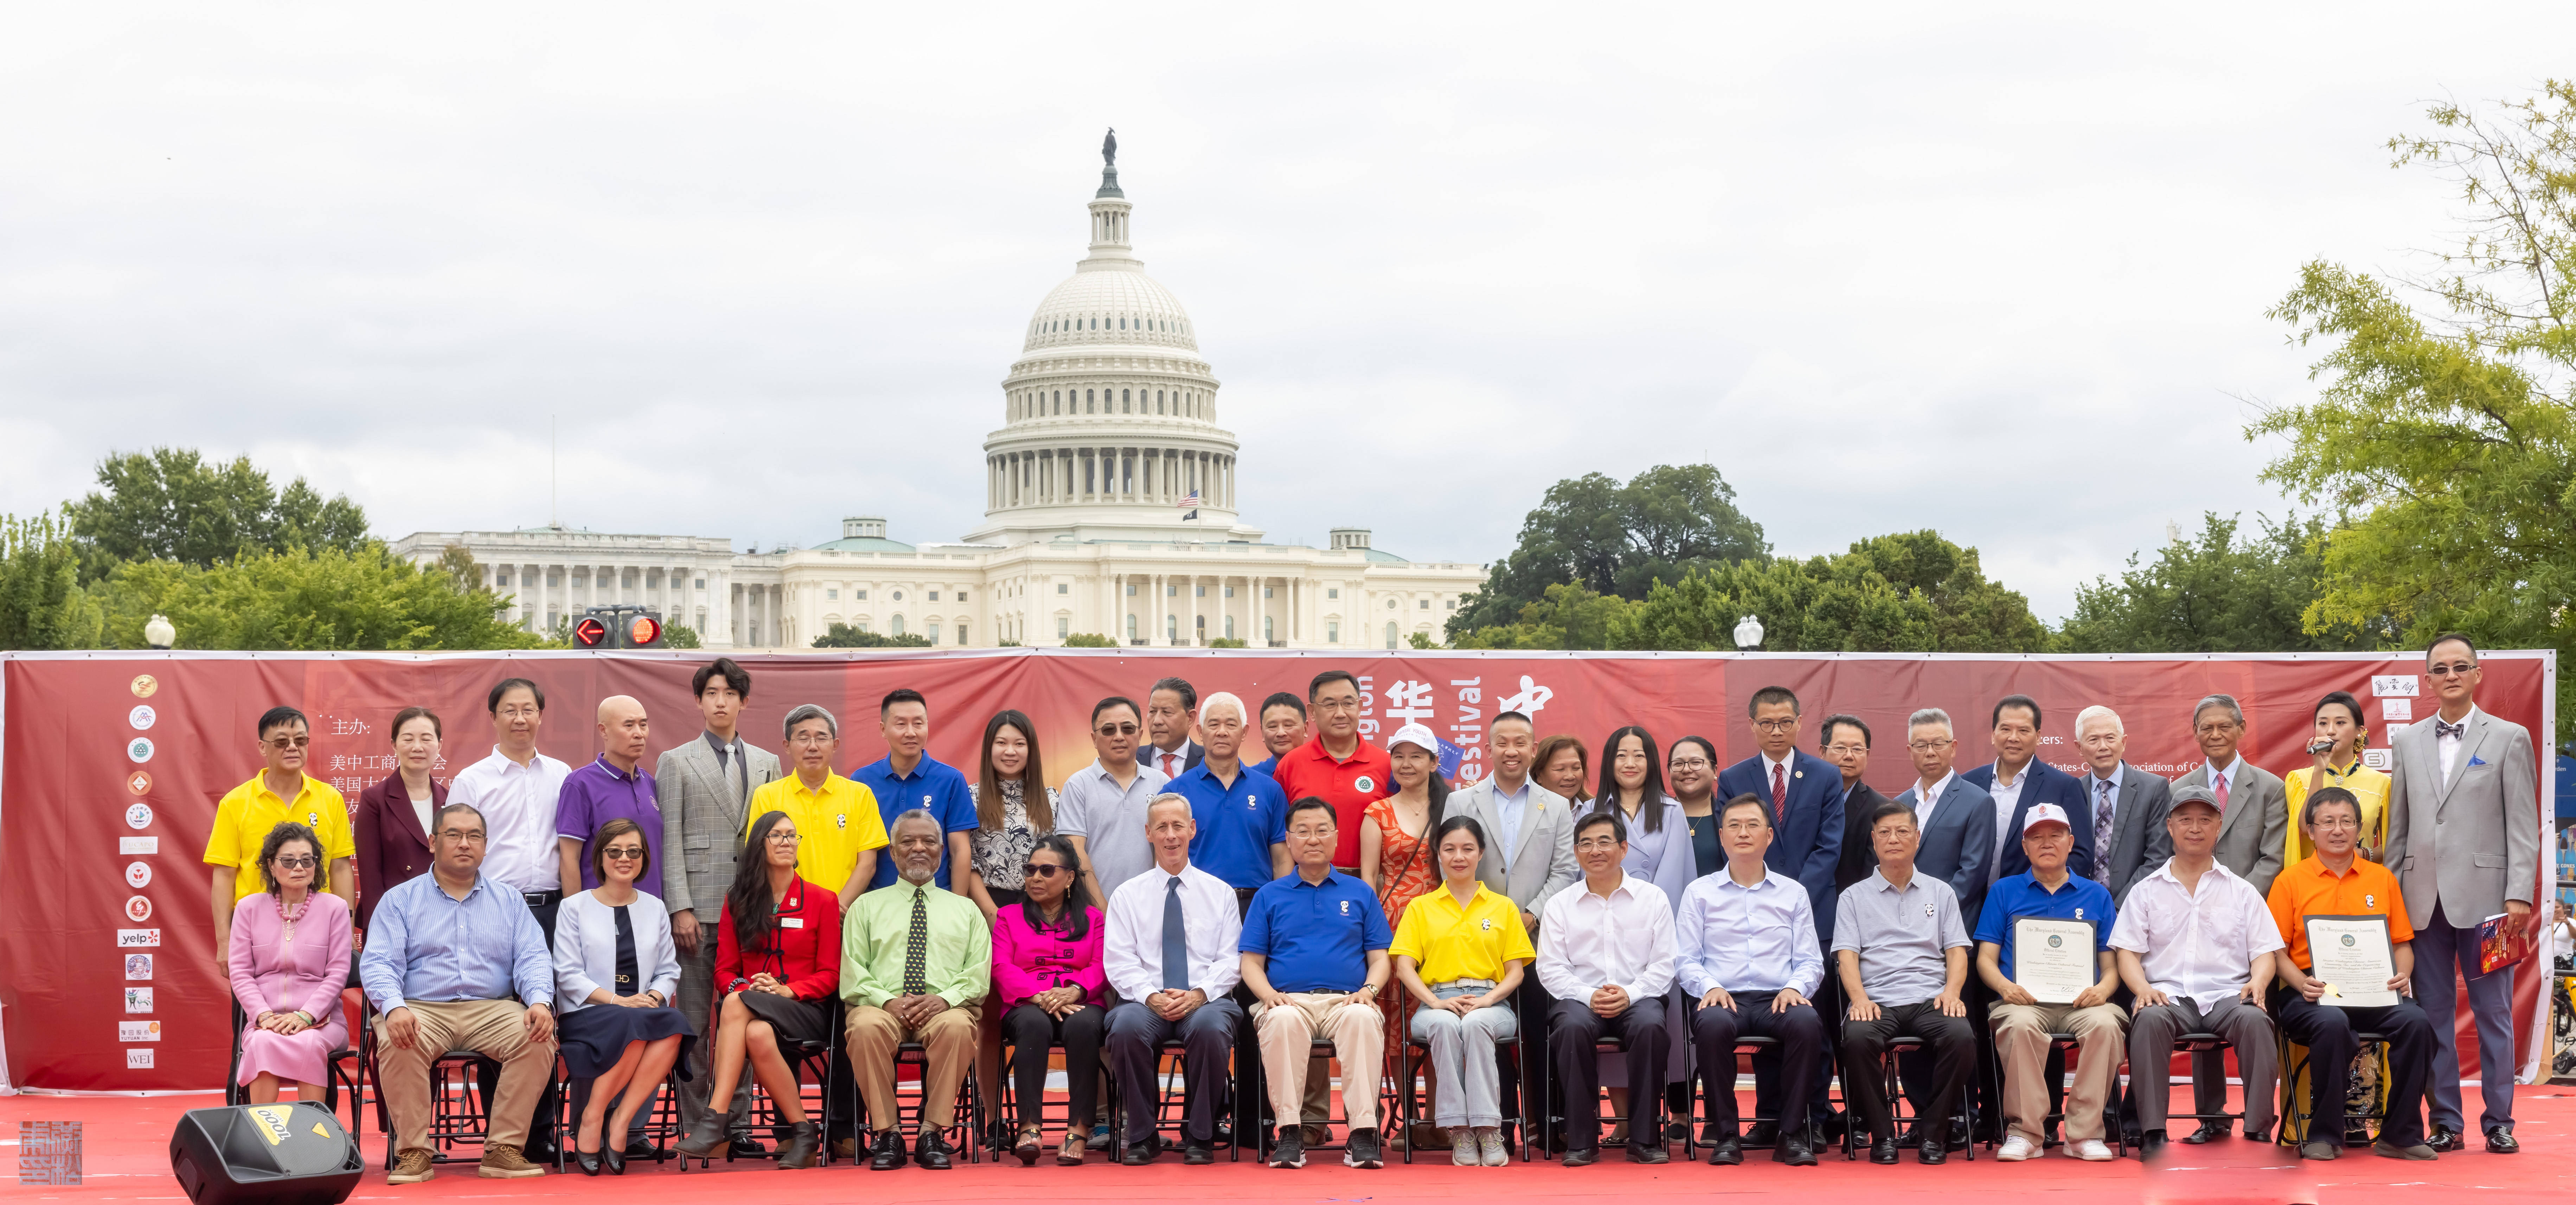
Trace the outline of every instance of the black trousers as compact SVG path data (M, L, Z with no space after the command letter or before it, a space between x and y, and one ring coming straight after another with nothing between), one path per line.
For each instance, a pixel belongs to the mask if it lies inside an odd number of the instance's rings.
M1243 1015L1240 1007L1229 997L1210 1001L1175 1025L1141 1002L1124 1002L1108 1012L1105 1043L1112 1069L1118 1078L1126 1132L1120 1138L1127 1144L1142 1142L1153 1134L1160 1103L1158 1052L1163 1041L1177 1037L1183 1044L1183 1082L1198 1091L1187 1091L1185 1134L1190 1141L1213 1142L1219 1104L1229 1099L1230 1060Z
M550 1064L545 1088L540 1095L523 1146L528 1150L543 1152L556 1144L556 1120L563 1107L564 1081L558 1073L561 1064ZM553 946L555 927L563 893L557 891L522 893L523 898L540 926L549 949ZM477 1077L485 1102L496 1101L500 1064L490 1059L477 1059ZM643 1114L639 1111L639 1131ZM604 1145L610 1137L603 1135Z
M2309 1049L2309 1139L2341 1144L2345 1130L2347 1069L2360 1050L2357 1033L2368 1030L2388 1038L2389 1100L2379 1140L2403 1148L2425 1141L2424 1099L2435 1048L2433 1024L2416 1001L2402 996L2395 1005L2372 1008L2337 1007L2310 1002L2301 995L2276 989L2272 995L2273 1015L2282 1036Z
M1782 1082L1782 1052L1776 1048L1758 1052L1753 1059L1756 1115L1775 1118L1786 1115L1781 1106ZM1837 1051L1845 1006L1841 985L1833 963L1828 961L1826 975L1812 999L1825 1033L1824 1055ZM1831 1097L1833 1071L1829 1059L1820 1063L1812 1081L1805 1117L1812 1124L1829 1124L1834 1116ZM1824 943L1830 947L1830 934Z
M1025 1001L1013 1007L1002 1019L1002 1030L1013 1046L1012 1068L1019 1123L1029 1127L1040 1123L1050 1046L1062 1044L1069 1091L1069 1121L1072 1131L1085 1134L1092 1124L1097 1098L1097 1084L1107 1010L1091 1004L1058 1019L1033 1002Z
M1543 1052L1549 1049L1550 1020L1554 1001L1540 985L1534 969L1525 968L1523 978L1513 997L1521 1028L1522 1051ZM1524 1068L1518 1059L1506 1059L1501 1062L1498 1084L1498 1103L1518 1098L1537 1135L1548 1132L1547 1119L1553 1115L1549 1101L1540 1098L1542 1079L1533 1068ZM1534 1053L1527 1057L1542 1057Z
M1780 1091L1788 1111L1776 1115L1783 1133L1795 1133L1807 1124L1810 1095L1821 1073L1826 1039L1825 1021L1811 1004L1801 1004L1783 1011L1773 1012L1774 992L1734 994L1734 1008L1696 1007L1692 1017L1692 1029L1708 1119L1721 1137L1735 1135L1738 1117L1735 1090L1735 1043L1739 1036L1771 1037L1779 1041L1774 1065L1780 1070Z
M1623 1037L1630 1104L1630 1146L1641 1150L1661 1145L1660 1113L1670 1052L1663 997L1632 1000L1630 1007L1617 1017L1601 1018L1584 1001L1560 1000L1554 1002L1549 1050L1565 1103L1569 1149L1588 1150L1599 1146L1599 1079L1597 1043L1604 1037Z
M1900 1006L1881 1006L1879 1018L1871 1021L1845 1020L1841 1042L1845 1096L1858 1114L1851 1124L1866 1127L1875 1138L1892 1140L1895 1136L1881 1071L1890 1037L1909 1033L1925 1039L1931 1046L1928 1099L1918 1114L1927 1119L1950 1117L1966 1084L1976 1051L1976 1028L1966 1018L1946 1016L1932 1000Z

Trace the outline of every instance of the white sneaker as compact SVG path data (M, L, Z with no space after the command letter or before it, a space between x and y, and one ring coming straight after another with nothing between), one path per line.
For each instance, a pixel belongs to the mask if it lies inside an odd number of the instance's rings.
M1460 1126L1447 1129L1451 1146L1453 1166L1462 1166L1466 1167L1481 1166L1481 1153L1474 1137L1474 1132L1470 1127Z
M2110 1147L2100 1139L2078 1141L2068 1148L2068 1153L2076 1159L2095 1162L2114 1161L2117 1157Z
M2024 1136L2016 1133L2009 1136L1997 1152L1996 1157L2001 1162L2015 1162L2028 1160L2039 1154L2039 1148Z
M1500 1137L1499 1127L1477 1127L1475 1131L1482 1165L1490 1167L1508 1166L1510 1153Z

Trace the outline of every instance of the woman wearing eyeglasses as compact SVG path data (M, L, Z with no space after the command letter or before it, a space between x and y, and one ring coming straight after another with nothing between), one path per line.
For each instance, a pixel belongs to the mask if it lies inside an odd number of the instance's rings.
M1050 834L1038 838L1018 871L1022 899L999 910L993 929L993 994L1005 1010L1001 1025L1011 1042L1018 1129L1012 1148L1026 1167L1041 1155L1041 1116L1050 1045L1062 1044L1071 1116L1056 1161L1067 1166L1082 1164L1091 1127L1105 1015L1102 916L1079 881L1079 862L1069 838Z
M659 899L635 888L652 861L642 830L633 819L618 818L601 825L594 835L592 870L601 886L564 899L558 913L554 947L559 1046L572 1081L590 1081L575 1135L575 1160L585 1175L623 1174L625 1137L634 1118L648 1104L696 1034L688 1021L671 1003L680 971L666 911Z
M719 944L714 978L718 994L708 1100L730 1100L748 1056L754 1077L793 1134L777 1158L780 1168L810 1168L818 1150L818 1131L802 1109L797 1073L781 1052L781 1041L820 1043L831 1038L831 1006L840 975L841 915L837 894L797 875L798 831L785 812L772 810L755 816L717 927ZM719 1159L730 1150L726 1114L711 1108L676 1149L691 1158Z
M340 999L350 968L352 946L347 905L337 897L315 889L322 843L308 826L290 821L272 826L256 858L265 891L245 898L232 907L228 949L231 986L246 1017L235 1082L245 1086L248 1104L274 1103L282 1086L294 1086L299 1100L321 1100L329 1054L346 1046L347 1032Z

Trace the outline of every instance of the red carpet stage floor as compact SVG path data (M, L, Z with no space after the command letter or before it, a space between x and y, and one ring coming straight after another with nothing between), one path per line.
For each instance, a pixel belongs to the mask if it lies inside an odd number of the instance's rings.
M1616 1155L1593 1167L1569 1170L1550 1163L1487 1170L1452 1167L1443 1151L1371 1172L1345 1168L1330 1154L1290 1172L1244 1162L1185 1169L1173 1153L1152 1167L1132 1169L1096 1160L1082 1168L983 1163L937 1173L914 1168L880 1174L846 1164L787 1173L750 1160L683 1174L672 1164L635 1164L616 1181L571 1175L521 1180L480 1180L470 1164L448 1165L430 1183L392 1188L383 1183L381 1138L364 1135L370 1170L351 1200L372 1203L512 1200L630 1205L681 1205L720 1199L732 1205L925 1201L1024 1205L1028 1202L1265 1201L1368 1205L1545 1200L1553 1204L1707 1196L1816 1205L1997 1204L2004 1196L2100 1205L2158 1202L2228 1205L2503 1202L2567 1202L2576 1192L2576 1089L2543 1085L2518 1094L2520 1155L2450 1154L2431 1164L2391 1161L2352 1151L2336 1162L2305 1165L2276 1148L2236 1140L2197 1148L2176 1146L2162 1166L2147 1170L2133 1160L2090 1166L2060 1156L2006 1166L1986 1156L1936 1167L1847 1163L1832 1153L1811 1170L1777 1167L1761 1152L1736 1169L1678 1162L1660 1167L1629 1166ZM0 1096L0 1199L16 1202L185 1202L166 1160L168 1139L182 1110L219 1103L209 1094L166 1097ZM20 1121L83 1122L84 1184L66 1189L20 1184L16 1157Z

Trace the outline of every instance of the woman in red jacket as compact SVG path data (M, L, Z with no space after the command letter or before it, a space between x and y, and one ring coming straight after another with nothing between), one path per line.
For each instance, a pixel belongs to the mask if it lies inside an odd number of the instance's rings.
M779 1041L824 1042L830 1035L831 1003L837 989L841 951L840 909L834 891L798 877L796 870L798 832L786 813L773 810L755 818L716 929L719 942L714 978L718 994L709 1101L730 1100L747 1055L754 1077L793 1132L777 1160L781 1168L812 1167L818 1151L818 1130L802 1109L797 1074L781 1053ZM710 1109L676 1149L692 1158L721 1158L729 1149L726 1116L720 1107Z
M393 721L391 743L395 753L397 772L360 793L355 816L355 868L358 892L357 927L364 930L376 904L393 886L430 871L432 819L447 802L447 789L432 776L439 759L443 734L440 719L426 707L407 707Z

